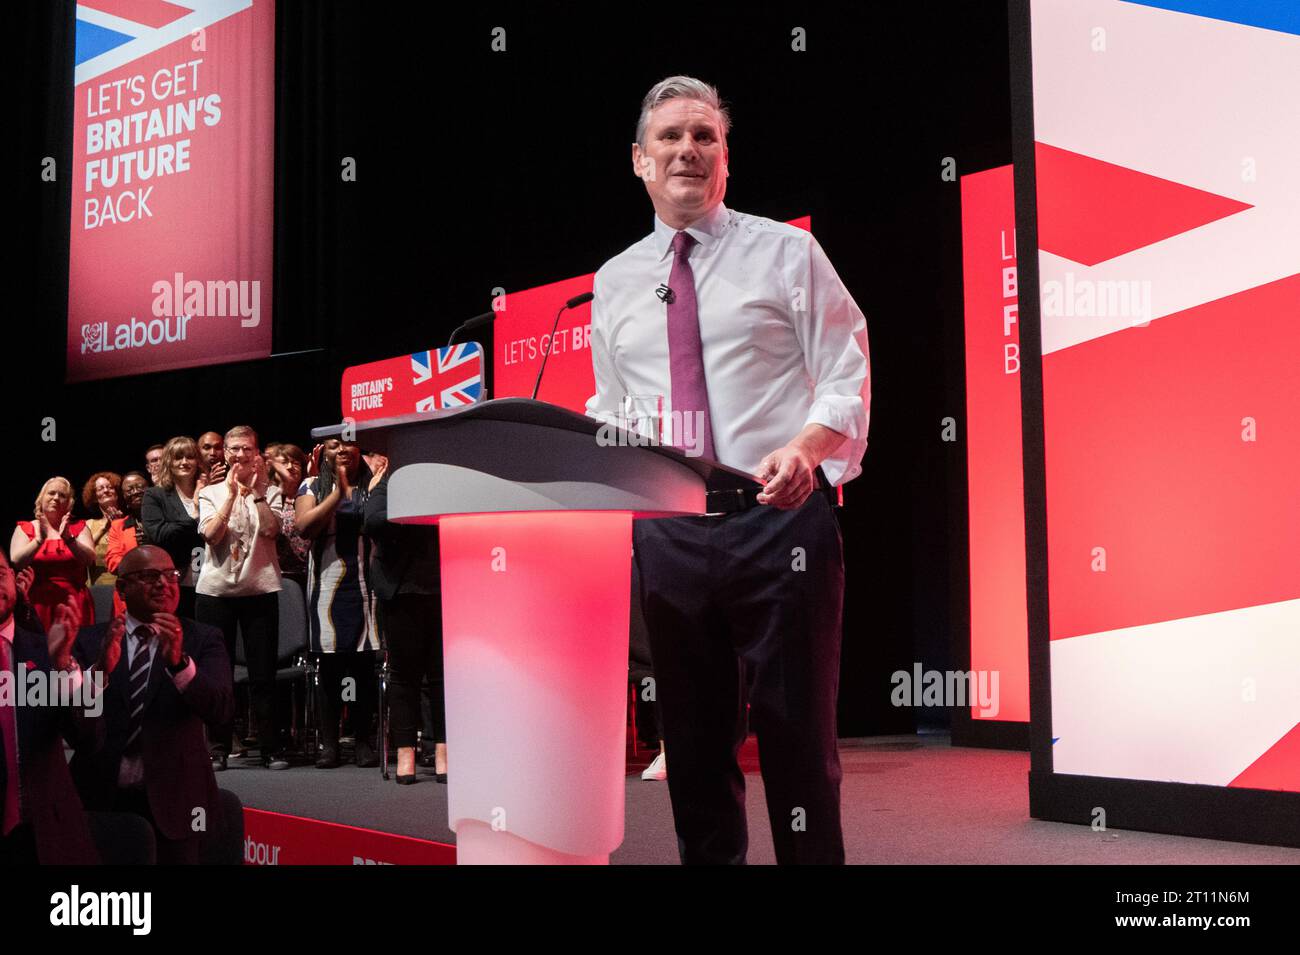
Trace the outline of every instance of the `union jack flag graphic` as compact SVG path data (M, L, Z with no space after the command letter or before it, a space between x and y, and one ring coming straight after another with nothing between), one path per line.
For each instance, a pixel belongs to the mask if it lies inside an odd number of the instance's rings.
M482 351L479 343L470 342L439 349L411 354L412 385L432 388L431 392L417 401L416 411L426 412L471 404L480 400L482 395Z

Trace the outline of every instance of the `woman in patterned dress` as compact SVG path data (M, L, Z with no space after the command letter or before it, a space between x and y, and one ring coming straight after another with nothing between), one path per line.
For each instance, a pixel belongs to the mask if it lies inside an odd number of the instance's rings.
M289 443L274 444L269 448L268 473L271 481L281 489L281 508L278 513L281 520L281 533L277 540L277 549L282 577L296 581L306 593L309 559L312 542L301 535L296 528L296 501L307 467L306 456L299 446Z
M303 482L295 504L296 531L312 543L308 575L308 611L311 649L318 659L318 695L322 724L322 749L316 765L321 769L339 766L339 724L341 704L347 702L356 738L355 762L360 766L376 766L379 760L369 742L370 728L376 709L377 686L375 672L376 652L379 646L372 593L365 578L370 546L364 534L362 509L372 477L356 445L331 438L321 447L319 475Z

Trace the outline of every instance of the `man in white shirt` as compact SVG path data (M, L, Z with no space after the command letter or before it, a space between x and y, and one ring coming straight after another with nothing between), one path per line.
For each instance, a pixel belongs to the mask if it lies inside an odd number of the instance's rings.
M777 858L781 863L843 863L835 721L843 590L842 546L831 506L833 487L859 475L866 444L869 406L869 366L865 319L812 235L778 222L729 210L722 204L728 173L728 116L711 85L677 75L657 83L644 98L631 158L656 211L654 232L602 266L595 277L591 345L597 391L587 404L588 415L616 421L626 396L661 396L667 442L753 474L764 487L757 495L709 494L711 516L636 522L634 540L670 766L669 785L682 860L686 863L744 863L747 850L743 778L735 757L745 735L744 697L756 732Z
M280 489L269 482L255 431L247 425L230 429L224 436L227 471L224 481L207 485L198 494L198 528L206 543L204 560L196 586L195 619L221 629L232 668L237 631L242 632L252 701L264 767L286 769L290 766L283 753L275 686L279 652L279 591L283 588L275 541L280 531ZM212 763L214 770L225 771L234 730L233 718L226 724L212 726Z

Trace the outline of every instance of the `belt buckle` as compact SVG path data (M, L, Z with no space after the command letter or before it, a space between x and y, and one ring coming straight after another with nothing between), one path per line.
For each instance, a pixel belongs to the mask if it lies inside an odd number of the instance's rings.
M706 492L706 504L709 508L708 514L726 514L735 513L744 510L744 490L740 488L728 488ZM734 494L734 499L728 496Z

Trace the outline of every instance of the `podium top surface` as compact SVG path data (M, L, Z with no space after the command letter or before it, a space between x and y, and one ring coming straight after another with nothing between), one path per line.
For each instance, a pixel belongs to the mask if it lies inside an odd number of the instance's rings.
M509 397L423 413L415 413L357 422L350 425L359 444L365 446L367 433L374 438L415 428L427 428L431 425L465 422L506 422L596 437L603 427L613 427L591 417L551 403L527 398ZM648 443L640 436L615 427L617 442L663 456L694 471L711 490L760 487L753 475L701 456L689 456L678 448ZM320 440L341 435L347 425L340 423L311 429L313 439Z

